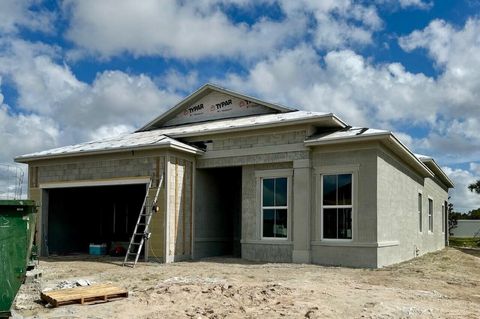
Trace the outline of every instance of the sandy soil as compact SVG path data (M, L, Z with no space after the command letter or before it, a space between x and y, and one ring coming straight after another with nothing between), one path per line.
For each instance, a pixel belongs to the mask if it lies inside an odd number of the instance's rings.
M480 251L449 249L429 254L408 262L378 270L356 269L310 265L252 263L237 259L215 258L194 262L181 262L167 265L141 262L135 269L121 267L118 259L85 257L51 258L41 261L39 267L43 274L40 282L23 285L15 303L16 315L31 318L480 318ZM39 293L42 289L56 287L63 281L74 281L79 279L85 279L98 283L110 282L126 288L130 291L130 297L120 300L89 305L69 305L52 308L46 307L40 302Z

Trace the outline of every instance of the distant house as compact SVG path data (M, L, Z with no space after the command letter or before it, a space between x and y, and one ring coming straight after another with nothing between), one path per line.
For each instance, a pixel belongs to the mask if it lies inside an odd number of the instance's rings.
M29 197L40 202L40 209L37 238L42 254L87 252L89 243L129 241L146 192L153 194L162 175L166 178L160 190L160 210L153 218L145 258L167 262L212 256L229 255L260 261L310 263L359 267L381 267L413 258L418 255L445 248L448 189L454 185L432 158L414 154L389 131L350 126L333 114L301 111L285 107L207 84L152 121L131 134L19 156L15 161L29 164ZM150 180L154 184L147 190Z
M480 220L465 220L460 219L458 220L457 221L457 225L451 230L452 234L452 237L472 238L476 236L480 238Z

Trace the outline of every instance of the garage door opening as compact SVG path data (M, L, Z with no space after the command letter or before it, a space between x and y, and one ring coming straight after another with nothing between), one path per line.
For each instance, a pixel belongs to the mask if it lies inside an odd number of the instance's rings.
M78 253L88 253L90 244L107 244L107 252L114 245L120 245L129 242L141 207L146 193L146 184L132 185L104 186L48 189L48 219L45 239L49 254L55 254L62 255Z
M198 169L196 175L195 210L195 252L194 257L198 258L218 256L226 256L241 257L241 210L242 188L242 167L232 167L230 168L202 169Z

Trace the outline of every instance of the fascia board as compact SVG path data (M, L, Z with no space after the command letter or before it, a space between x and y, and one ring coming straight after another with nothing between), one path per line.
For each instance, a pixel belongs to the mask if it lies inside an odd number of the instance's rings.
M265 129L286 126L301 124L314 124L318 122L318 120L323 119L331 118L335 124L339 125L339 128L343 128L345 124L331 113L311 117L306 119L295 119L278 122L261 124L253 126L245 126L234 128L228 128L214 129L206 131L201 131L185 133L171 134L165 133L173 138L195 137L194 136L215 134L246 131L250 131L260 129Z
M426 159L422 161L425 163L431 163L433 166L435 171L442 181L452 188L454 188L455 187L453 182L445 173L441 168L436 162L433 158L429 157L430 158L424 158Z
M328 145L346 143L350 142L371 141L380 141L389 142L393 144L396 148L404 153L407 157L411 164L415 166L428 177L433 177L434 175L432 171L423 163L402 143L390 132L380 132L378 133L370 134L367 136L359 136L339 137L327 139L320 141L313 140L304 142L306 146L313 146Z
M125 147L110 149L94 151L76 152L69 153L48 155L40 156L26 157L22 157L22 156L14 158L14 162L27 164L26 163L39 160L43 160L59 158L63 158L94 155L109 154L128 151L151 150L162 149L166 149L170 148L185 152L191 154L200 155L204 153L204 151L191 147L184 147L179 145L173 144L170 142L165 144L156 146Z

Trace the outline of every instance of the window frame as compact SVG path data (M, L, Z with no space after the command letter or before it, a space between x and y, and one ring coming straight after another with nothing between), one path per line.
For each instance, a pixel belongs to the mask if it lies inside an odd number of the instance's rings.
M255 171L255 176L257 180L257 195L258 219L257 219L259 227L257 227L258 231L258 237L263 241L282 242L287 241L291 241L291 236L292 232L291 225L292 211L291 207L292 189L292 183L293 169L273 169L275 170ZM267 207L275 207L273 206L263 206L263 180L268 179L273 179L276 178L287 178L287 206L274 206L278 209L287 209L287 237L263 237L263 210Z
M338 169L340 170L328 171L330 170L323 171L319 173L319 188L320 194L319 198L320 202L320 221L319 225L320 233L320 240L328 242L351 242L354 240L355 230L355 223L356 200L356 178L357 170L344 170ZM342 175L344 174L350 174L352 179L352 187L351 192L352 196L351 201L351 205L323 205L323 182L324 176L329 175ZM351 232L352 230L351 238L324 238L324 210L329 208L351 208Z
M418 229L419 233L423 233L423 193L420 191L417 192L417 212ZM419 206L420 204L420 207L418 207Z
M445 233L446 229L446 219L447 211L446 213L447 202L445 201L442 205L442 233Z
M429 233L433 233L434 231L434 216L433 218L434 212L434 201L432 197L428 196L428 231ZM430 205L431 202L431 207Z

